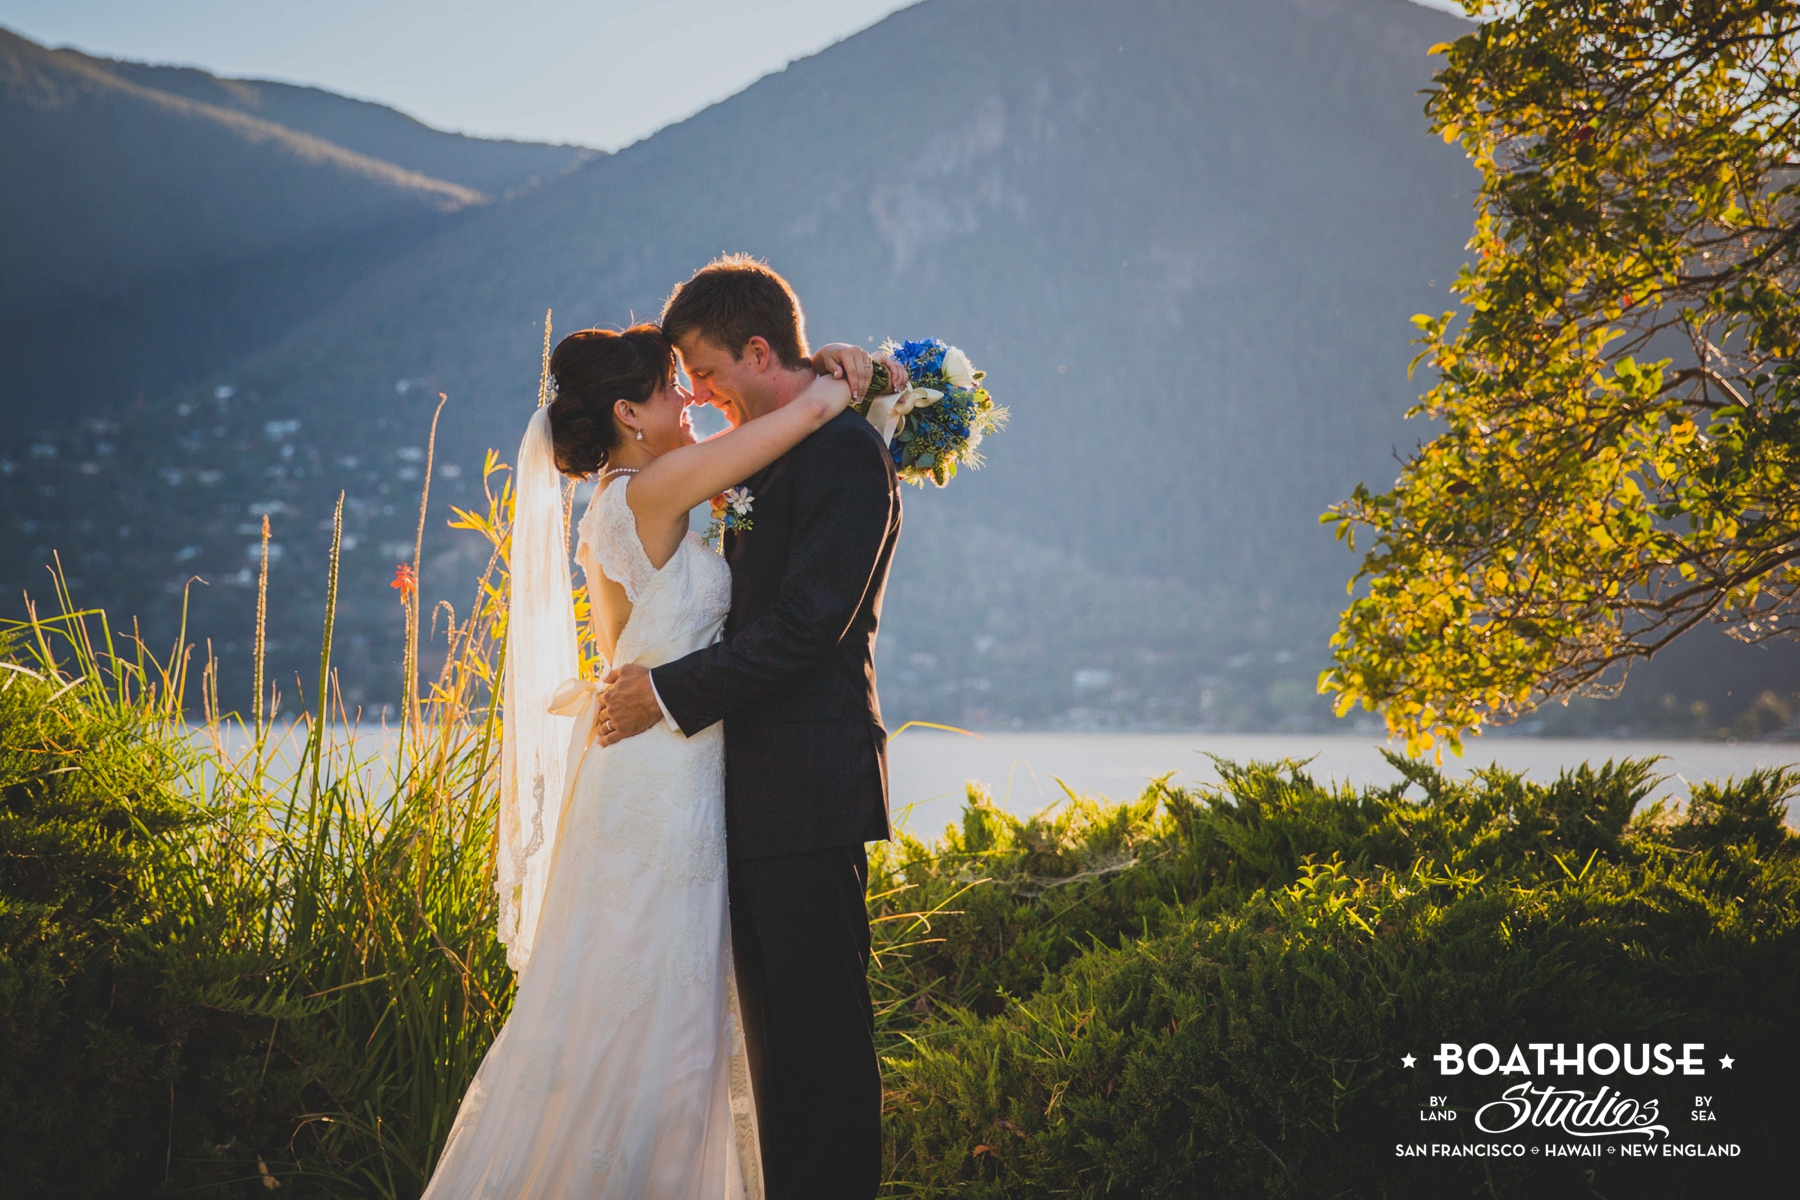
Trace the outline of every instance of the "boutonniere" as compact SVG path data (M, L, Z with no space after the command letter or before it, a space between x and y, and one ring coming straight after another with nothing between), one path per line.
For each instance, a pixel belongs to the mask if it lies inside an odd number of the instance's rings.
M754 497L747 487L735 487L715 496L711 502L711 520L702 537L710 543L715 543L722 552L723 535L727 532L746 533L753 527L749 514L753 508Z

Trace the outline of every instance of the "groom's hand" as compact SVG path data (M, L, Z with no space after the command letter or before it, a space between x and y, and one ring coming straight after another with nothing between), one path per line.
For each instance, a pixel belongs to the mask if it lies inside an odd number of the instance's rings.
M645 731L662 720L662 712L651 683L649 671L638 664L625 664L607 673L603 680L605 687L600 697L596 725L597 740L601 746L608 746Z

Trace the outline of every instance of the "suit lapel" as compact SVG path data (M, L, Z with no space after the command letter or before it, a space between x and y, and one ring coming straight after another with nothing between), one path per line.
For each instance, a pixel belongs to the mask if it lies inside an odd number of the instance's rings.
M735 566L739 557L745 552L750 540L759 532L758 509L762 504L765 495L772 495L785 476L789 463L789 457L785 455L739 485L749 489L752 499L751 528L746 534L729 531L723 534L723 552L728 564Z

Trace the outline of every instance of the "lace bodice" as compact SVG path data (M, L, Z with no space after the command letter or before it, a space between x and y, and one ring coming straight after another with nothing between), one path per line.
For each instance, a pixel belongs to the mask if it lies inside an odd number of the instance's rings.
M731 581L728 565L696 534L689 532L661 569L653 567L638 535L636 519L626 500L630 478L623 478L596 492L578 526L578 554L587 570L595 566L623 588L634 609L619 637L613 665L630 662L651 668L713 643L719 635L730 603Z

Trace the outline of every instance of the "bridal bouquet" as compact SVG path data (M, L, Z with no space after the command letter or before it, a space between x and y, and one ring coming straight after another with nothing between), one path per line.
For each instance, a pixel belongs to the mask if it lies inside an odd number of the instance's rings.
M880 349L904 366L910 378L908 387L893 395L886 365L877 361L869 397L858 408L886 439L900 478L921 486L928 480L943 488L960 467L978 468L983 461L978 449L986 434L1002 428L1008 411L996 404L981 383L986 373L973 368L964 352L935 338L902 342L887 341Z

